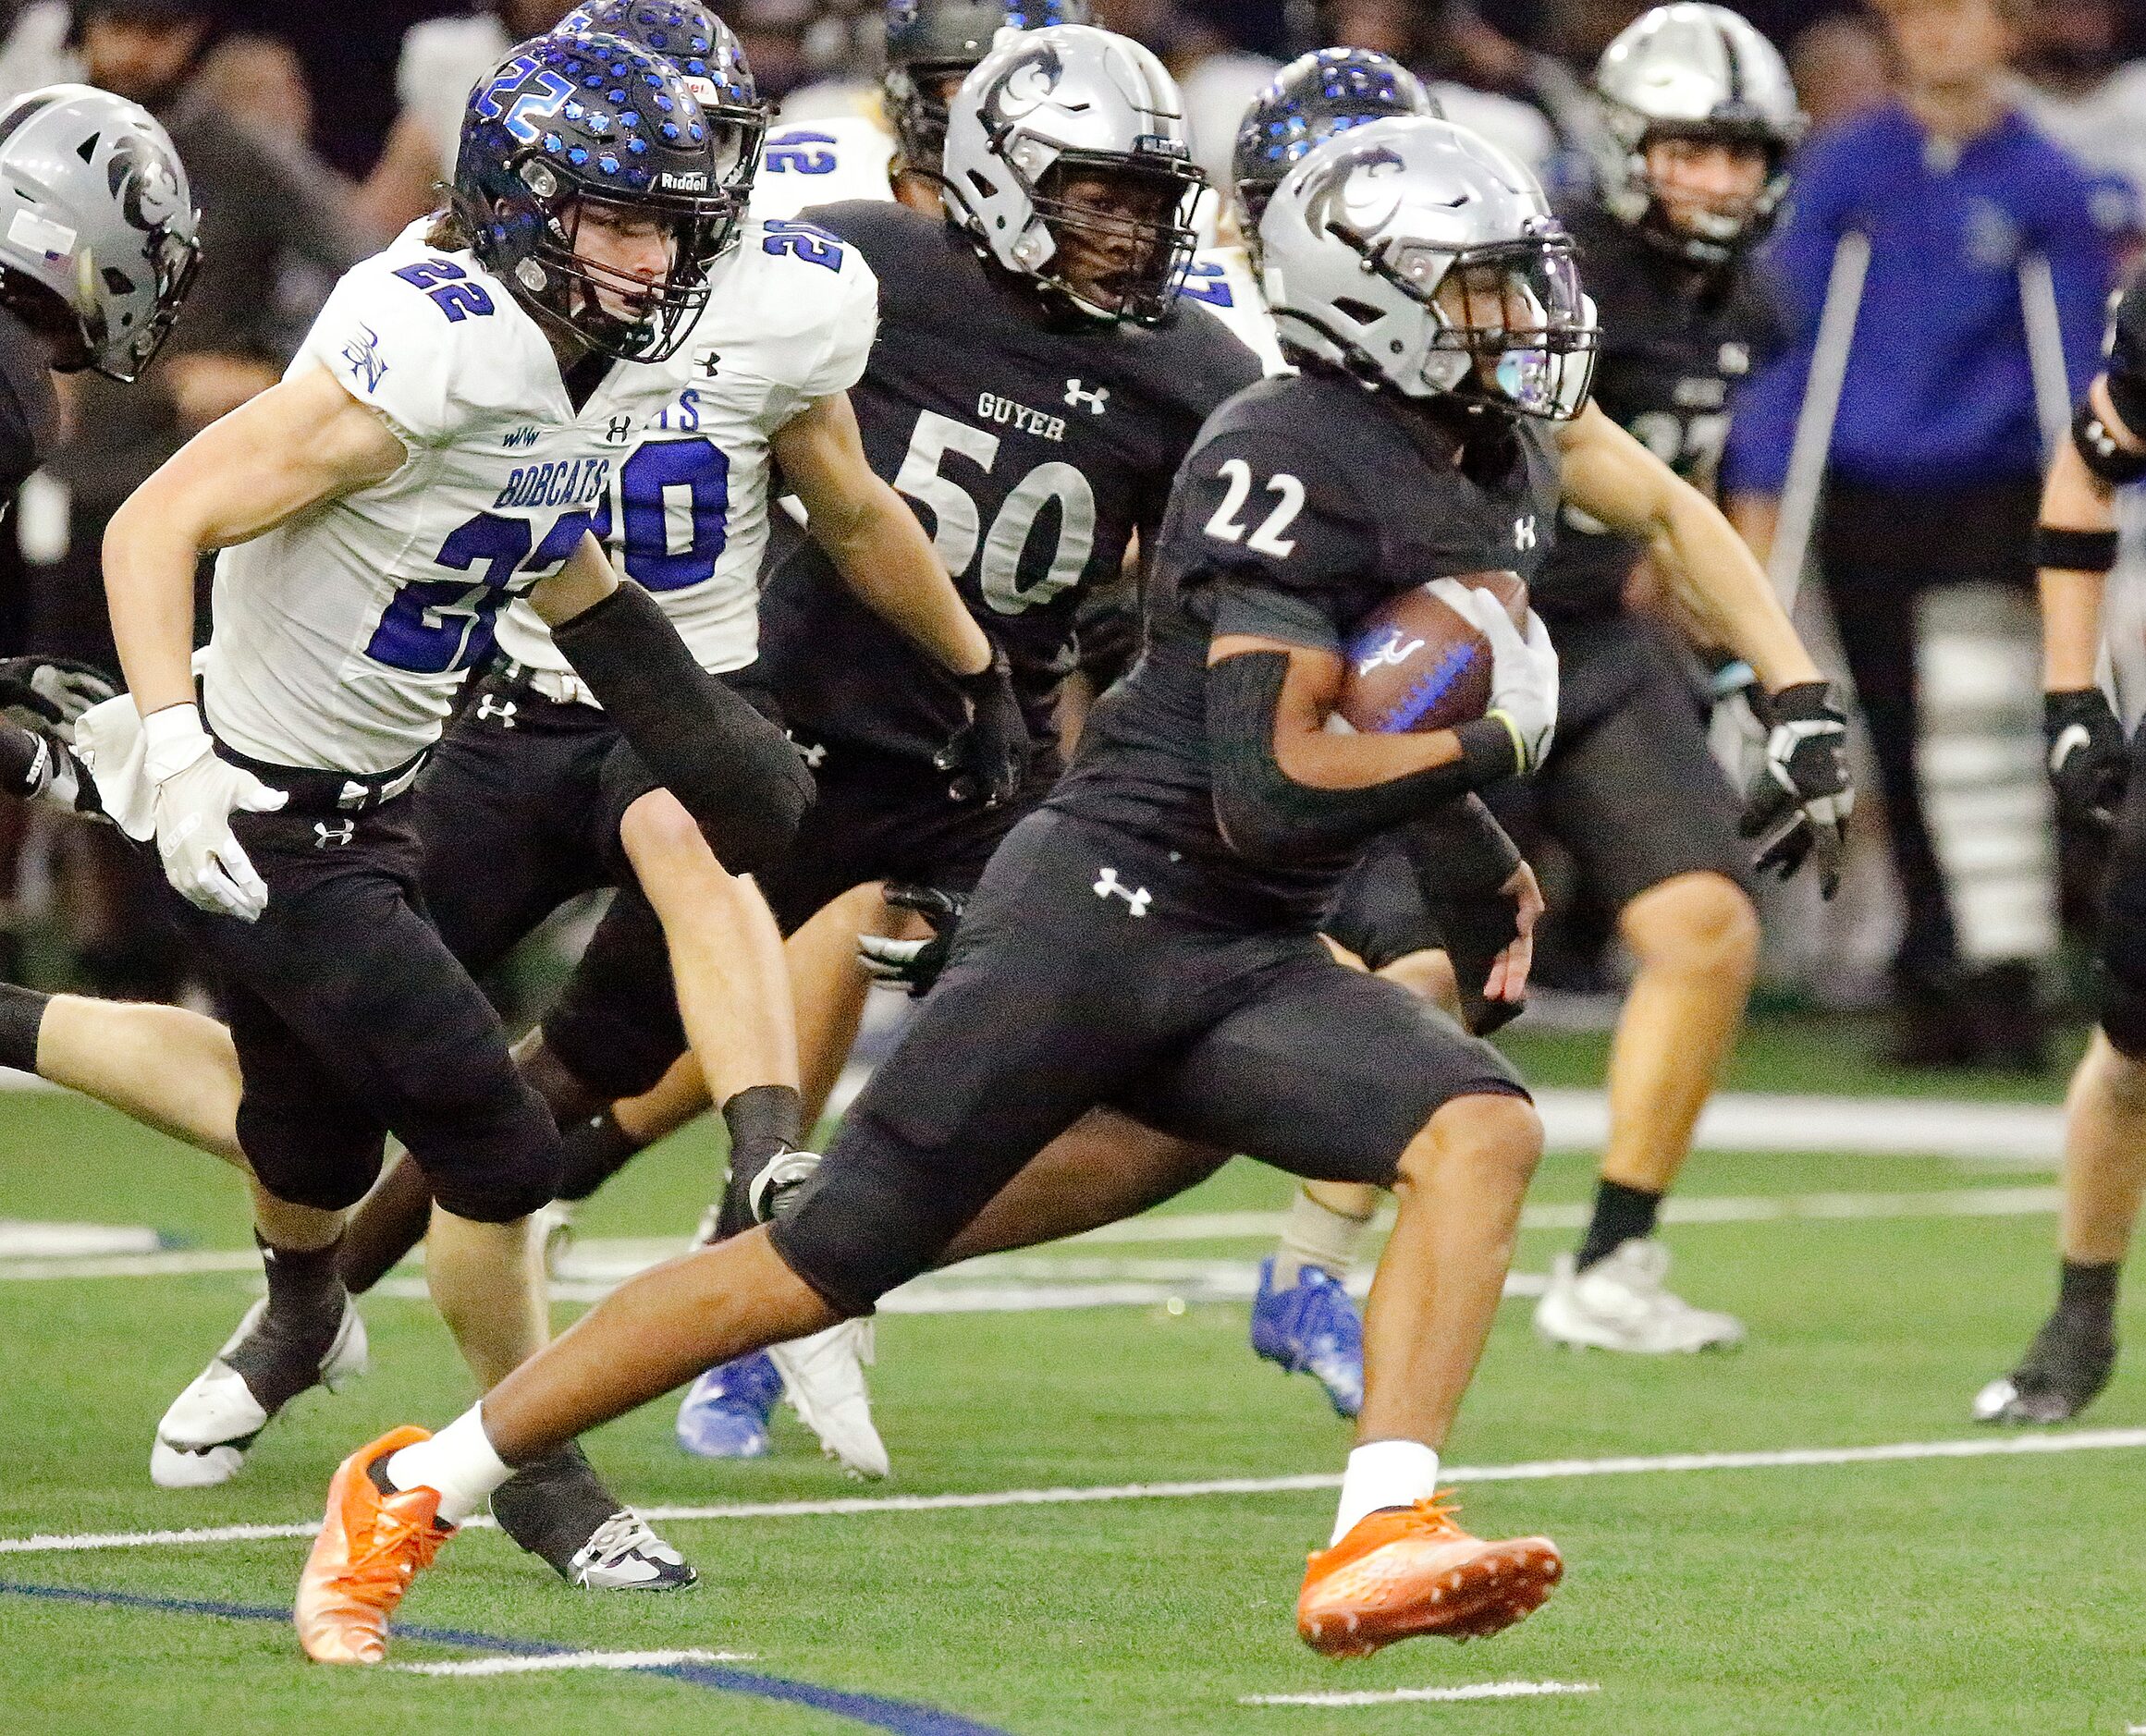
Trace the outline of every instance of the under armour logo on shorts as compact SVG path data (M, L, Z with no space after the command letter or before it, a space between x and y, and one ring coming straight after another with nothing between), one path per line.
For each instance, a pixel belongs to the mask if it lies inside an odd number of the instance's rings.
M1106 899L1114 897L1122 899L1130 907L1132 917L1145 917L1152 895L1147 887L1130 888L1122 883L1115 868L1102 867L1093 889L1098 898Z
M1538 541L1537 520L1534 515L1514 521L1514 531L1515 549L1524 551L1535 548Z
M1063 401L1070 407L1075 409L1085 407L1094 415L1103 415L1110 394L1108 387L1098 386L1091 390L1085 388L1083 381L1078 377L1069 379Z
M346 820L333 827L323 822L315 822L315 849L325 850L333 846L339 847L349 845L354 838L355 820Z
M824 744L803 742L790 735L789 739L792 747L808 768L815 771L823 765L827 759L828 751Z
M501 701L488 694L481 697L477 712L478 720L483 721L497 718L501 722L502 727L510 729L515 727L517 705L513 700Z

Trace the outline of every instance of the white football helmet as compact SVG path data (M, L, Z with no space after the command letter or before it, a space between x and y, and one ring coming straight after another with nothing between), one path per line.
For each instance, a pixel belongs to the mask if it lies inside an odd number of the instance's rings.
M1787 194L1787 160L1807 128L1791 76L1780 54L1756 28L1727 7L1684 0L1646 12L1613 41L1600 60L1593 81L1603 124L1593 143L1600 198L1609 214L1698 265L1720 266L1764 237ZM1687 228L1670 222L1648 170L1647 146L1667 137L1756 146L1764 153L1768 173L1758 195L1743 211L1698 213Z
M1534 178L1517 161L1467 128L1438 119L1411 116L1376 121L1335 136L1293 167L1269 202L1261 230L1264 288L1285 346L1343 368L1367 383L1418 398L1450 395L1552 421L1575 417L1586 403L1598 343L1592 304L1581 291L1570 241Z
M27 92L0 115L0 298L54 348L53 364L63 371L91 368L124 383L137 379L161 348L194 276L199 259L198 225L186 170L163 127L139 104L87 85L59 84Z
M1136 42L1091 27L1067 24L1013 35L973 68L951 104L943 165L950 213L1004 269L1044 282L1094 317L1151 324L1168 318L1197 243L1189 216L1205 179L1192 161L1179 88L1155 55ZM1105 217L1061 196L1064 179L1085 169L1146 184L1157 200L1158 215ZM1133 243L1126 263L1106 286L1075 286L1060 258L1064 242L1075 237L1106 250Z

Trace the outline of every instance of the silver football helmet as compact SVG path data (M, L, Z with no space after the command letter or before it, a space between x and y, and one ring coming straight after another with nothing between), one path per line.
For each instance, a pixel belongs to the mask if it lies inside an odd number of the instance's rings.
M943 161L949 213L1001 267L1045 283L1091 316L1152 325L1170 316L1196 243L1189 216L1205 179L1192 161L1179 88L1155 55L1134 41L1094 28L1069 24L1022 33L1007 40L973 68L951 104ZM1066 181L1085 172L1105 174L1147 205L1146 213L1110 215L1064 197ZM1087 274L1078 284L1068 267L1068 251L1113 260L1108 275Z
M186 170L163 127L141 105L87 85L59 84L26 93L0 115L0 299L53 347L53 365L67 372L89 367L124 383L136 379L161 349L199 263L198 223Z
M1343 368L1367 383L1417 398L1452 395L1515 413L1563 421L1576 415L1586 403L1597 345L1594 313L1573 264L1573 246L1534 178L1516 160L1467 128L1426 116L1380 120L1339 134L1296 164L1276 189L1261 224L1263 287L1285 345Z
M1770 42L1743 18L1723 6L1684 0L1646 12L1613 41L1599 61L1594 82L1603 122L1594 144L1601 202L1611 214L1696 264L1719 267L1764 237L1788 189L1787 161L1807 128L1787 66ZM1658 140L1677 139L1755 146L1765 154L1766 176L1758 196L1741 210L1695 213L1686 227L1670 221L1648 169L1647 147Z

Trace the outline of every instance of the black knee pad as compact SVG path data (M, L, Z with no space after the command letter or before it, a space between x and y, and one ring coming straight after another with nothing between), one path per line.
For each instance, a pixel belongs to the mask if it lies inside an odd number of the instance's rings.
M435 1082L424 1094L406 1093L407 1107L395 1130L424 1173L435 1201L452 1214L476 1222L507 1223L535 1212L556 1196L562 1163L558 1131L543 1100L501 1053L486 1055L456 1076Z
M899 1155L907 1148L899 1141L889 1141L883 1156L874 1129L846 1129L839 1155L830 1155L799 1191L769 1230L777 1252L798 1277L845 1316L870 1314L882 1295L929 1269L984 1203L962 1201L958 1190L934 1187L931 1171Z
M341 1211L353 1205L370 1191L382 1168L386 1141L376 1126L341 1134L313 1116L292 1116L249 1096L241 1098L236 1121L239 1143L257 1180L277 1200L323 1211Z

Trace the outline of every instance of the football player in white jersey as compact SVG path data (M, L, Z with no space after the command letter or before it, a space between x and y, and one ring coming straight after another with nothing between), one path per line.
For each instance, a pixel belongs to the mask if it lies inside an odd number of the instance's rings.
M657 859L707 855L693 818L717 834L757 801L773 827L793 825L810 787L779 733L709 679L642 589L616 586L590 531L611 533L627 564L676 589L728 536L720 448L704 440L688 472L633 483L623 474L650 443L631 436L729 412L746 433L740 535L754 537L771 435L852 565L877 556L889 608L956 667L990 659L906 507L871 486L828 358L869 330L869 275L826 298L827 329L775 336L792 365L725 398L687 383L712 357L687 344L708 297L745 269L844 275L812 237L754 229L752 253L735 251L757 129L708 118L665 64L614 38L540 40L511 59L472 105L472 134L492 140L460 178L459 224L406 238L341 285L284 385L182 452L123 512L106 552L115 618L143 724L132 736L111 715L92 750L108 805L138 837L154 834L224 984L244 1088L230 1135L210 1124L202 1143L239 1146L252 1173L271 1294L165 1419L154 1461L160 1482L221 1482L288 1397L362 1365L362 1335L335 1271L342 1212L377 1172L384 1129L405 1139L444 1203L433 1248L434 1290L485 1385L543 1340L542 1311L527 1286L521 1218L551 1192L558 1141L543 1102L513 1073L496 1018L421 912L416 805L400 803L507 598L526 592L555 622L573 611L559 647L650 764L607 767ZM679 1583L691 1571L614 1505L561 1570L584 1583ZM201 661L209 735L193 703L170 590L193 548L222 546L215 638ZM668 490L686 503L684 547L662 531Z

